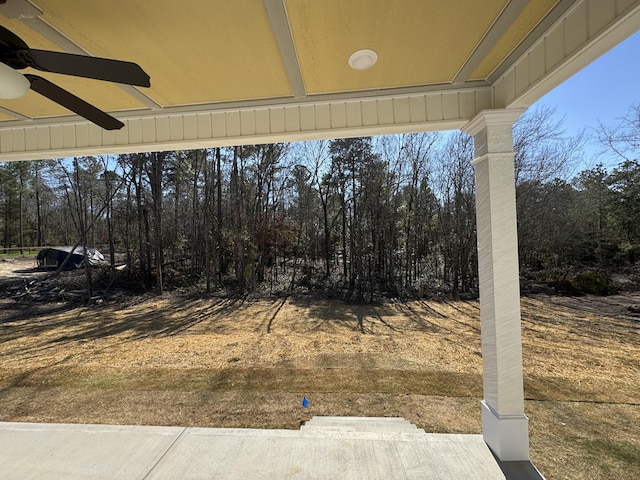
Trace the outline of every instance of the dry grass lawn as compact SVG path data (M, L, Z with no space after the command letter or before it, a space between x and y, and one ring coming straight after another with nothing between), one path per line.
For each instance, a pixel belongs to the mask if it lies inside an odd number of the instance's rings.
M401 416L431 432L479 433L482 391L479 307L476 301L389 301L383 304L367 305L298 296L268 300L193 298L171 295L161 298L143 298L134 303L85 308L59 304L21 304L9 299L0 300L0 421L63 422L278 428L296 428L314 415ZM626 309L640 304L640 294L628 294L606 298L531 297L522 299L526 410L530 418L532 460L548 479L640 479L640 319ZM311 403L305 410L300 404L304 394Z

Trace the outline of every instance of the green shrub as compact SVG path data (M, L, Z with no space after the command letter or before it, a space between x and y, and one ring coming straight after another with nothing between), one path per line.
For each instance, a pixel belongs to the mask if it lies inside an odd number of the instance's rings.
M577 290L583 293L603 296L615 294L619 290L613 285L612 281L606 274L588 271L582 273L576 274L570 281Z

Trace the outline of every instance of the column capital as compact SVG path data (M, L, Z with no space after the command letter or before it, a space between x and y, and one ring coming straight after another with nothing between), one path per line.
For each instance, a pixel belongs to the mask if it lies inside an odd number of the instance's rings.
M527 108L509 108L511 109L488 110L483 110L479 113L469 122L465 126L461 128L461 130L473 136L479 133L489 125L503 125L512 127L513 125L524 112Z

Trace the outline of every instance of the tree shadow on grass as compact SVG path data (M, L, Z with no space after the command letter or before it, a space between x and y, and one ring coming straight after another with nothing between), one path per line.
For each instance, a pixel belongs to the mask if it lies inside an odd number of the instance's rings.
M267 324L267 333L271 333L274 322L278 314L286 302L289 297L290 296L286 296L280 300L278 305L276 309L272 315L270 317Z
M11 350L5 351L3 355L34 353L72 343L118 337L123 342L145 339L174 336L195 328L222 334L234 331L232 319L236 311L242 307L244 299L240 298L196 300L189 298L168 299L169 304L155 305L155 302L143 302L135 306L116 309L110 306L88 308L70 304L61 304L54 307L45 307L30 305L22 305L14 307L12 312L7 315L5 310L0 326L0 344L25 338L29 340Z
M302 327L308 331L318 331L328 333L334 333L345 330L365 334L380 334L403 333L410 331L415 331L432 333L438 331L438 327L434 324L424 320L422 316L411 312L411 321L407 323L406 318L398 319L399 310L396 302L382 303L367 303L344 300L311 299L306 297L296 298L292 296L291 303L301 310L305 311L304 318L306 323Z
M368 334L373 334L382 330L394 331L396 327L391 325L381 317L385 315L384 307L378 307L377 313L374 305L342 300L319 300L303 297L291 299L291 303L301 310L305 311L303 329L315 332L336 333L343 330Z

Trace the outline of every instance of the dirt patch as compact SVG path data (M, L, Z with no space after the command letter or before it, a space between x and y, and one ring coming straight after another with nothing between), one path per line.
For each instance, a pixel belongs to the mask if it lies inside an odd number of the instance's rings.
M20 303L8 298L0 299L0 421L27 421L279 428L296 428L314 415L361 415L402 416L431 432L479 433L482 378L479 308L478 301L391 301L370 305L300 296L263 300L169 296L141 298L98 307L77 307L64 303ZM522 313L526 408L530 416L532 458L547 478L633 478L640 475L640 442L636 426L640 423L640 342L638 317L627 309L640 302L638 293L604 298L591 297L567 298L536 296L522 298ZM307 409L300 406L303 395L311 401Z
M27 280L41 277L47 273L38 269L35 257L11 257L7 258L0 258L0 286L15 283L16 280Z

